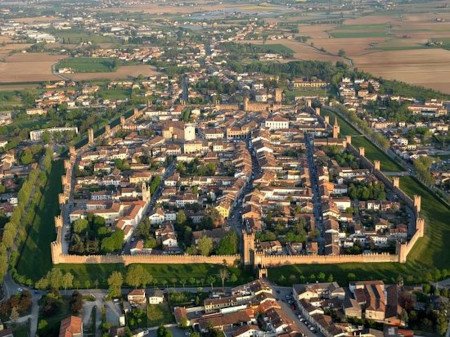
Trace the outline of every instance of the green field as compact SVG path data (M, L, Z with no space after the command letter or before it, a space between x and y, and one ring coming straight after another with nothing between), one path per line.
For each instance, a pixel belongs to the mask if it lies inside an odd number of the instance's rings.
M131 93L131 89L113 88L111 89L107 89L99 91L98 95L102 98L104 99L117 100L123 100L127 98L130 98Z
M0 111L11 110L22 106L22 100L20 96L14 91L0 91Z
M103 58L81 57L77 57L75 58L69 58L61 60L56 64L56 69L65 68L70 68L73 72L78 73L103 72L113 72L117 69L118 63L116 59L110 58Z
M30 229L22 251L17 264L17 269L18 273L34 281L38 280L45 275L52 266L50 250L50 243L55 239L54 218L59 212L58 195L61 191L61 176L63 172L63 165L62 161L57 161L53 163L52 168L46 189L41 199L33 225Z
M314 96L323 97L327 97L328 93L327 89L321 88L296 88L292 90L285 90L284 93L285 98L289 101L290 99L294 99L296 97L304 96L309 97Z
M256 50L257 52L264 53L273 53L283 55L293 55L294 51L292 49L281 44L262 44L264 45L256 44L252 44L252 45Z
M371 24L367 25L343 25L334 30L330 32L330 35L335 38L366 38L381 37L385 37L389 35L389 26L384 24Z
M213 275L216 279L215 286L222 285L218 275L220 270L223 266L219 265L199 264L193 264L189 265L183 264L176 264L164 265L141 264L152 276L154 280L151 285L165 286L172 287L174 278L177 286L183 286L183 281L185 286L203 287L210 286L207 282L207 277ZM90 288L96 285L103 288L107 287L107 279L113 271L119 271L125 274L127 270L123 264L63 264L55 266L65 272L70 272L75 276L74 280L79 288ZM251 280L252 276L238 268L228 266L229 274L236 274L238 281L227 284L239 284ZM196 284L191 284L192 280Z
M269 272L269 278L275 282L286 285L291 285L294 278L298 283L302 274L309 282L317 279L319 273L324 273L328 279L330 274L337 281L342 285L348 283L350 273L354 274L356 279L380 279L386 282L394 282L400 275L408 284L420 283L432 279L436 279L450 276L450 249L446 248L450 234L450 210L425 187L411 177L401 177L400 186L408 195L418 194L422 196L422 210L421 214L426 220L426 233L424 238L419 239L408 257L408 261L404 264L394 263L370 263L364 264L356 263L329 265L296 265L271 268ZM384 168L397 165L373 145L370 152L367 151L367 139L354 136L357 131L340 118L341 135L352 135L352 143L356 146L366 146L366 156L370 159L380 159ZM313 280L309 279L312 274L317 278ZM354 139L362 140L355 143ZM437 267L441 271L436 271Z

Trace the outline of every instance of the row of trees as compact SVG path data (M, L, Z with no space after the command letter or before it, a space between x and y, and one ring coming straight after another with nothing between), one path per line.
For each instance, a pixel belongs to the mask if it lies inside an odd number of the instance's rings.
M33 169L24 182L18 194L18 204L4 228L2 240L0 244L0 278L2 281L8 269L8 263L12 270L13 275L20 281L24 283L29 280L22 279L16 272L15 268L19 255L18 253L22 245L26 241L28 231L33 222L41 200L43 189L47 182L52 166L52 150L48 148L42 160L41 166Z
M177 284L181 284L184 288L187 284L191 286L198 284L199 282L203 285L205 282L213 288L219 281L224 288L226 280L235 283L238 279L236 274L229 272L225 267L220 269L218 275L209 275L204 279L198 280L194 277L179 279L173 277L168 280L162 280L155 278L141 265L131 265L127 270L124 276L120 271L113 271L107 280L110 297L120 297L122 292L122 286L125 284L131 287L138 288L145 288L150 284L172 285L174 288Z

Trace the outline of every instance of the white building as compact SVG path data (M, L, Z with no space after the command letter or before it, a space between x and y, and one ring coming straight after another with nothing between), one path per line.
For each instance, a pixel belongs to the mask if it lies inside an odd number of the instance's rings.
M269 130L288 129L289 127L289 120L288 120L285 118L279 116L275 116L275 117L268 119L265 122L265 127L271 129Z

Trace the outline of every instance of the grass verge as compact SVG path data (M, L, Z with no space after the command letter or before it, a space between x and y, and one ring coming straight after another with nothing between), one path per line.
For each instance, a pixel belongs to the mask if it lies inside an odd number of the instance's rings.
M63 173L63 161L54 161L52 167L51 172L43 195L39 204L39 208L36 213L36 217L30 230L17 264L17 272L22 275L34 281L38 280L42 277L50 270L52 266L50 248L50 243L55 239L56 235L54 227L54 218L59 212L58 195L61 191L61 176Z

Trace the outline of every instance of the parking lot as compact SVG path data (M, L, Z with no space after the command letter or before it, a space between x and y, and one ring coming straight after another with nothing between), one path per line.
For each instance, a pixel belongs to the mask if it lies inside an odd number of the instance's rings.
M292 288L286 287L274 287L275 292L274 295L280 301L282 308L297 325L299 329L303 336L312 337L322 336L322 334L315 329L301 314L293 297L292 292Z

